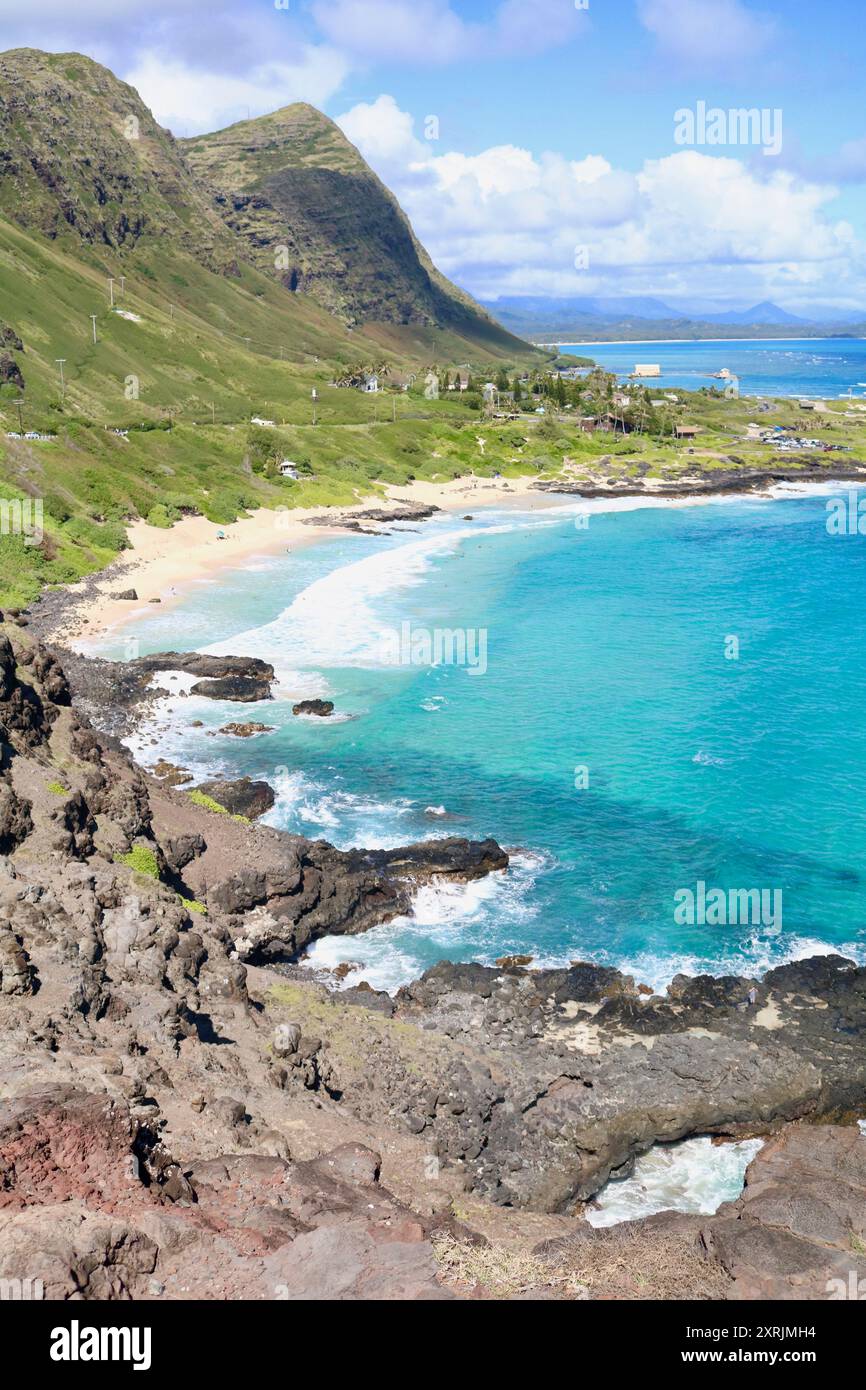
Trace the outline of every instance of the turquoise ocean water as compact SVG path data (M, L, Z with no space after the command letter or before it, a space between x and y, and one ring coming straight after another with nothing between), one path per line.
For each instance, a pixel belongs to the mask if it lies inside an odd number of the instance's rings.
M697 390L704 386L725 386L712 376L725 368L739 377L740 394L751 396L801 396L832 399L849 395L861 399L866 397L866 339L824 339L741 341L734 339L716 341L591 344L573 345L562 350L590 357L608 370L627 376L638 363L659 364L663 375L655 380L655 387Z
M778 500L738 499L681 507L567 503L544 512L474 509L473 521L449 516L380 537L347 536L292 553L266 556L189 591L181 604L132 625L101 650L122 656L127 634L139 639L141 652L178 647L260 655L275 664L279 699L255 706L233 706L177 696L135 744L143 761L169 756L204 777L219 769L268 779L280 792L271 823L341 845L386 846L440 834L494 836L514 853L511 870L474 885L423 888L414 915L356 939L321 942L313 956L321 964L360 959L372 984L393 987L441 958L486 960L522 951L544 964L585 957L626 968L656 986L680 970L757 971L786 959L833 948L866 960L866 643L866 538L828 535L825 495L792 491ZM782 925L688 926L674 920L675 893L702 881L713 887L782 891ZM485 630L488 668L478 676L453 663L429 667L383 665L382 634L408 623L412 630ZM320 692L335 701L338 718L319 720L293 717L291 700ZM210 732L235 718L262 719L276 731L246 742Z

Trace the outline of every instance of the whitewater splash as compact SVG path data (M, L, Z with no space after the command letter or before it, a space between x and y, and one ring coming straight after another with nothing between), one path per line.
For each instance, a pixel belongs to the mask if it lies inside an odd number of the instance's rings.
M565 519L660 507L697 505L716 499L675 499L636 497L589 499L553 505L540 511L488 511L483 524L438 530L419 539L386 548L338 567L306 586L274 621L205 647L207 654L226 655L240 651L273 663L280 683L287 686L298 674L281 670L281 653L291 650L295 664L308 671L353 666L381 666L394 626L376 609L384 602L423 583L437 562L455 554L466 541L560 526ZM316 693L328 693L320 686Z
M640 1219L668 1210L688 1213L712 1215L726 1202L735 1200L742 1192L746 1169L762 1147L761 1139L718 1144L708 1137L703 1136L669 1145L657 1145L636 1161L632 1175L628 1179L608 1183L586 1210L586 1219L596 1228L609 1227L625 1221Z
M333 668L357 665L378 665L389 626L377 613L375 605L387 597L422 583L436 559L453 553L466 533L449 530L395 547L390 547L338 568L309 584L273 622L208 647L209 654L223 655L242 649L245 655L262 657L274 664L279 681L286 683L279 666L280 653L288 651L301 658L304 667Z
M509 869L465 884L441 879L420 888L414 897L412 917L402 917L351 940L341 937L323 937L312 946L304 962L310 969L329 970L348 960L361 966L338 985L345 989L364 981L376 989L394 993L440 959L465 959L465 932L474 923L489 928L487 949L473 955L492 964L494 958L509 951L508 941L520 931L531 933L531 923L540 910L533 892L538 875L549 861L542 855L523 853L513 855Z
M341 849L360 847L367 849L391 848L405 843L407 839L406 818L421 809L407 797L390 801L354 793L339 779L320 780L301 770L281 768L271 780L277 796L274 806L260 823L316 839L324 833L332 844Z

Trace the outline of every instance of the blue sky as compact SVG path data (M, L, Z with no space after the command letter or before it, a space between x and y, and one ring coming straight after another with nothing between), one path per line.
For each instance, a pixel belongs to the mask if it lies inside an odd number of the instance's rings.
M861 96L866 39L861 0L561 0L150 0L31 0L0 0L3 45L85 51L134 84L162 122L185 136L302 99L333 116L399 197L440 267L476 294L656 296L679 306L740 306L769 297L795 310L866 309L866 110ZM763 112L764 131L729 117L734 109ZM700 124L699 102L714 125Z

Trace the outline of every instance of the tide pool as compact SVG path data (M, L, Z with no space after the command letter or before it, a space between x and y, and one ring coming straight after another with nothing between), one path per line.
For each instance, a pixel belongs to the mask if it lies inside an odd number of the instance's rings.
M417 896L414 914L358 938L324 940L312 952L313 963L364 962L349 978L392 989L443 957L491 962L505 953L528 953L541 965L585 958L620 966L658 988L679 971L759 972L785 960L834 949L866 961L866 643L866 538L829 536L824 495L792 493L779 500L735 499L685 507L570 503L545 512L486 511L467 522L452 515L381 537L348 536L288 555L270 556L192 590L180 606L130 626L142 652L179 647L262 656L276 666L279 699L241 712L276 729L248 742L210 733L239 715L237 707L177 695L135 743L143 762L166 756L204 777L220 772L266 778L280 793L270 823L339 845L388 846L437 835L495 836L514 856L509 871L474 884L426 887ZM486 667L384 665L387 637L408 624L412 632L486 633ZM780 894L781 921L678 921L676 895L701 883L729 892L759 890ZM336 719L294 718L292 700L321 693L336 702ZM117 639L100 650L121 657L125 642Z

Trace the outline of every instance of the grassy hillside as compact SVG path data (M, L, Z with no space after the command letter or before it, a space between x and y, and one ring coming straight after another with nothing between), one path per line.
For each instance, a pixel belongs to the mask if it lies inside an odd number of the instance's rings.
M110 248L117 256L129 256L141 243L167 239L193 246L203 263L219 271L230 267L235 256L232 240L205 190L192 177L172 136L160 127L134 90L96 62L77 54L54 55L27 49L0 53L0 212L25 228L74 247L76 254L85 258Z

